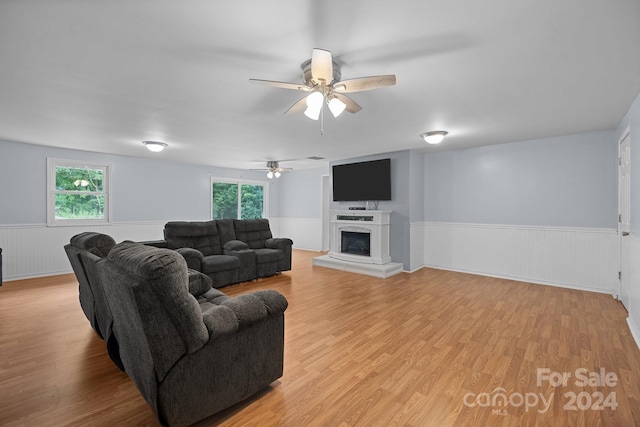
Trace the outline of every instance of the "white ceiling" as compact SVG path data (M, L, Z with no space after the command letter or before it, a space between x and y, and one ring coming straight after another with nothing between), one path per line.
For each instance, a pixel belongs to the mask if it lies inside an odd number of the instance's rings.
M640 89L640 0L533 0L347 1L255 0L239 1L107 0L99 1L43 0L0 1L0 140L5 140L246 169L263 166L267 160L302 159L281 164L286 167L304 168L321 166L322 161L303 160L313 155L332 160L392 151L456 149L615 128ZM351 95L364 109L357 114L325 115L324 126L301 115L282 114L305 93L250 84L249 78L302 82L300 64L308 59L314 47L330 50L342 67L342 79L395 73L398 85ZM440 147L429 147L417 136L424 131L445 129L451 133ZM170 145L163 153L151 154L141 145L142 140L160 140Z

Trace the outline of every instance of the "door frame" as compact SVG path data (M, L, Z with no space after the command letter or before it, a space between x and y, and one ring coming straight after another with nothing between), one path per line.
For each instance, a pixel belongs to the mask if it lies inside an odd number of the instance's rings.
M618 285L616 291L616 298L621 301L624 307L629 311L629 267L629 232L624 225L622 218L623 214L630 215L630 196L631 192L630 185L626 187L627 195L623 194L624 189L622 175L622 143L628 138L629 149L630 147L630 127L627 127L622 133L617 142L618 160L618 216L618 247L619 255L618 259L619 265L619 276ZM623 198L627 198L629 212L623 213Z

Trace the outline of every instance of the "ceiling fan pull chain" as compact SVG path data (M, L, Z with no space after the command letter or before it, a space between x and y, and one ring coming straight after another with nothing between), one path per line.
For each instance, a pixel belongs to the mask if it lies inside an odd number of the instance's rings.
M320 133L322 137L324 134L324 103L323 103L320 114L321 114L320 118L321 122L321 126Z

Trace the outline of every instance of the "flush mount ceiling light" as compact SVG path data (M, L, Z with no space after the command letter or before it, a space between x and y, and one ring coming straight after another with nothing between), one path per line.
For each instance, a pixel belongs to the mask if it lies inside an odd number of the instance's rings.
M448 133L447 131L430 131L432 132L428 132L420 134L420 135L424 140L426 142L430 144L437 144L441 142Z
M164 148L168 146L168 144L162 142L150 141L143 141L142 143L144 144L149 151L155 152L159 152L163 150Z

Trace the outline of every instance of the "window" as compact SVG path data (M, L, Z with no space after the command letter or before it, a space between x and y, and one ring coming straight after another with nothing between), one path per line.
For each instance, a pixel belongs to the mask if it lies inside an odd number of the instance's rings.
M47 215L49 225L71 225L101 223L109 222L109 178L110 165L54 159L48 159L48 165L47 184L48 188L47 197L48 210Z
M266 187L265 183L244 181L232 181L213 178L211 179L212 197L212 219L251 219L264 218L266 210Z

